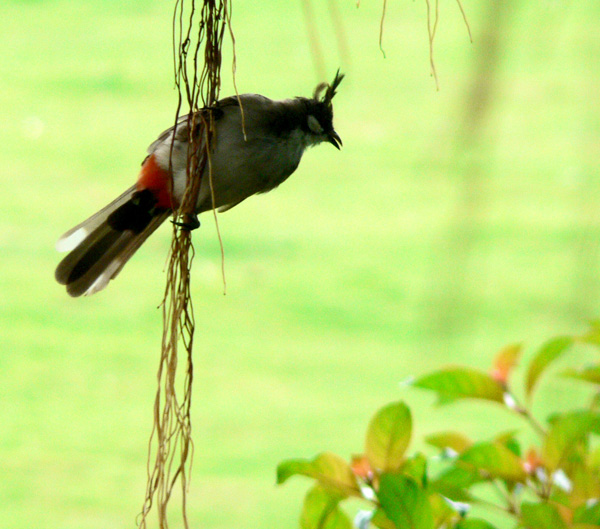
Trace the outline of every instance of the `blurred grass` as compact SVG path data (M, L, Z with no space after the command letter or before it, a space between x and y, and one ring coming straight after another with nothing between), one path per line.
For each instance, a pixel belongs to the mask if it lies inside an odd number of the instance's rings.
M469 137L469 118L476 104L471 97L486 31L492 31L487 3L464 2L476 40L470 45L457 8L443 3L436 47L440 92L429 76L425 5L389 3L384 36L385 61L378 48L380 5L340 5L349 40L351 63L341 65L348 74L336 99L336 126L345 143L341 154L325 146L307 153L297 173L273 194L252 199L219 218L225 244L228 293L223 297L218 246L210 215L197 235L193 283L198 328L194 406L195 458L190 507L193 524L205 527L295 527L305 482L273 488L276 462L329 449L346 456L361 449L366 422L380 404L401 397L412 403L418 436L443 426L463 427L475 436L498 424L515 425L503 415L475 405L432 410L430 398L398 389L398 381L449 362L487 368L491 355L505 343L523 340L532 345L554 334L582 330L584 320L596 316L600 289L598 278L600 111L600 42L597 36L600 6L591 0L575 4L510 2L498 37L498 62L482 75L493 84L479 124ZM169 1L14 1L0 4L0 100L3 118L0 122L0 317L1 457L0 512L3 527L98 528L133 525L145 488L145 459L161 330L160 310L169 228L156 234L105 292L88 299L71 300L53 280L55 238L133 182L147 145L172 122L176 98L172 87ZM299 2L235 3L233 17L237 41L238 89L277 98L310 94L316 83ZM339 63L326 8L316 6L327 66L332 75ZM572 387L566 381L541 396L557 406ZM223 65L223 95L231 94L230 51Z

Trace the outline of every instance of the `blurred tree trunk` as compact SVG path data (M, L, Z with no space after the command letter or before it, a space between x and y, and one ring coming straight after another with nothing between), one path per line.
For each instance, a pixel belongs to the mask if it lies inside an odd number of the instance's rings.
M456 179L456 197L454 214L450 217L447 232L439 252L445 258L438 275L439 287L433 324L434 330L442 336L455 336L476 317L476 310L474 294L470 279L473 263L473 256L486 215L488 200L488 176L485 170L490 154L488 146L492 144L493 133L485 129L499 81L498 70L500 64L511 13L515 3L510 1L489 1L486 12L481 20L487 24L475 39L477 53L474 61L471 81L464 91L465 95L452 149L449 155L449 164ZM457 312L455 307L464 307L466 312Z
M578 320L600 316L600 206L598 202L598 183L600 179L600 92L600 45L596 39L596 46L589 46L585 40L578 40L576 45L578 49L576 55L582 59L577 66L584 72L588 82L584 89L584 93L574 93L573 97L582 97L586 104L577 106L578 112L573 118L575 122L574 128L579 131L580 140L574 147L573 158L575 162L572 176L576 186L573 206L573 222L578 228L579 237L574 242L575 261L573 268L573 288L570 303L572 316ZM565 44L557 40L555 47Z

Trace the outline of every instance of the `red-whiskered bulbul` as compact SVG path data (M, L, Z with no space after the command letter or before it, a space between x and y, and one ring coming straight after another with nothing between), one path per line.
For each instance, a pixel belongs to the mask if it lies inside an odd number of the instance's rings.
M270 191L287 179L296 169L306 148L327 141L339 149L342 143L333 126L332 100L343 77L338 72L330 86L324 83L317 86L312 98L298 97L277 102L255 93L224 98L210 108L214 121L214 139L210 157L212 188L209 182L207 163L202 174L195 214L216 208L221 212L233 207L252 195ZM183 116L176 126L165 131L150 145L137 182L111 203L63 235L57 242L57 250L70 252L59 264L55 273L56 280L65 286L71 296L90 295L106 287L147 238L179 205L186 187L189 133L187 116ZM197 123L195 134L203 134L202 126ZM190 228L199 226L197 219L193 219Z

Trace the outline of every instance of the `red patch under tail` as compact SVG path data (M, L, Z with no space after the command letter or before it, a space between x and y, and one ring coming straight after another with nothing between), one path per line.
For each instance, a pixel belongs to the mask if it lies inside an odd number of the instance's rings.
M168 170L165 170L160 167L153 153L144 161L136 186L138 191L148 190L151 191L157 200L156 207L163 209L172 209L174 205L171 198L171 176Z

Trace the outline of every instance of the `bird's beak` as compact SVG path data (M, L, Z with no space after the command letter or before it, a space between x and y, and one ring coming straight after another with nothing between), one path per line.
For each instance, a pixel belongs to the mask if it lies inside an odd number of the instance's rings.
M335 130L333 130L328 134L327 141L333 145L339 150L342 145L342 141L341 139Z

